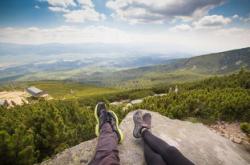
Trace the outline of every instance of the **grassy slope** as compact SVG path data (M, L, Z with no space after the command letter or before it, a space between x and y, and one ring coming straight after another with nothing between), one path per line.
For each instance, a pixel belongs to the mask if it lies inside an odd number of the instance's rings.
M155 85L160 84L167 84L187 82L203 79L211 76L218 75L223 75L232 73L238 71L241 67L250 68L250 48L243 48L245 49L240 49L217 53L199 56L194 57L185 59L177 59L168 61L166 64L143 67L125 70L115 72L101 73L95 73L89 76L85 77L79 77L83 82L94 83L100 85L110 86L114 86L119 88L134 89L149 88Z
M156 85L163 84L174 84L179 83L188 82L196 80L200 80L206 78L207 78L212 75L201 74L189 71L190 70L177 70L175 71L166 73L162 73L152 72L147 73L140 78L132 80L130 80L120 84L120 87L123 88L128 88L128 89L136 87L137 88L143 89L144 88L150 88Z
M229 51L216 53L199 56L194 57L187 60L184 66L185 69L193 70L197 72L204 73L216 74L221 73L229 73L243 67L249 68L250 66L250 48L244 48L242 49L231 50Z
M54 71L48 72L48 71L33 73L27 74L16 79L16 81L31 81L48 80L63 80L70 79L75 76L80 75L84 77L85 75L89 75L95 72L107 72L116 71L120 69L109 67L111 68L106 68L100 67L90 66L92 67L80 68L69 70Z
M35 86L45 91L49 94L54 98L59 99L66 99L84 97L93 96L98 95L115 93L119 91L120 90L109 88L99 87L83 84L70 82L60 81L36 81L32 82L22 82L14 84L2 86L0 87L0 91L3 90L22 90L30 86Z

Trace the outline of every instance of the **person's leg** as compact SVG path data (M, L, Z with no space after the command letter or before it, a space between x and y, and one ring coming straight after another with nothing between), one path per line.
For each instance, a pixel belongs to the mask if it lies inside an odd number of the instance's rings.
M156 153L144 142L144 154L145 160L147 164L148 165L166 165L165 161L163 159L160 155Z
M176 148L167 144L166 142L155 136L148 130L144 130L142 133L142 137L145 143L155 152L162 156L162 157L168 165L193 165L193 163L188 159Z
M133 118L135 126L134 129L133 134L135 138L139 138L142 137L142 138L147 145L156 153L160 155L168 165L189 165L193 164L192 162L185 157L174 147L169 145L165 142L159 138L151 134L153 133L150 132L151 124L151 114L149 113L145 113L143 116L141 111L136 111L134 114Z
M118 142L120 142L123 140L123 136L121 131L118 126L118 119L114 112L110 111L107 111L104 103L98 103L95 109L95 117L97 121L96 130L96 135L99 136L95 155L91 162L88 164L93 165L101 165L99 164L106 165L110 165L110 164L114 165L118 165L119 163L119 152L117 146Z
M117 165L119 164L119 152L117 148L118 140L116 133L114 133L109 123L105 123L101 128L99 137L96 149L96 151L95 155L93 159L90 163L90 165L108 165L112 164Z
M141 129L150 129L151 127L151 116L150 114L142 117L142 111L139 110L135 112L133 116L133 120L135 125L134 124L133 136L136 138L141 138ZM154 164L164 165L166 164L162 157L159 154L152 150L148 144L144 142L144 154L145 160L147 164L148 165L156 165ZM146 119L150 119L145 122L143 118L144 117Z

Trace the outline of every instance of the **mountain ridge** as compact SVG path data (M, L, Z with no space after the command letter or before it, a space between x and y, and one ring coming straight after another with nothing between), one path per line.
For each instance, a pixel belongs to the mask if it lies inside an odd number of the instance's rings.
M186 58L167 59L162 57L155 58L147 55L137 58L132 56L132 57L113 59L108 59L106 60L100 57L83 61L79 60L63 60L52 63L41 63L43 62L29 64L5 69L0 68L0 76L1 74L0 82L19 81L52 80L68 80L103 86L122 88L147 88L161 84L167 84L191 81L203 79L210 76L227 74L238 71L242 67L249 69L250 67L250 47L245 48L216 53L214 53ZM120 60L117 64L116 60ZM97 64L95 60L99 61Z
M188 81L198 80L210 76L228 74L237 71L243 67L249 70L250 66L250 48L249 47L241 49L233 50L223 52L215 53L187 58L176 59L168 60L166 64L155 65L151 66L147 66L114 72L104 73L94 73L90 76L82 77L79 74L78 80L84 82L89 83L96 82L100 85L106 85L111 86L117 84L120 86L127 86L123 83L126 81L130 81L127 83L135 83L134 85L148 86L144 82L151 84L168 83L176 83L180 80L182 82L187 80ZM110 83L109 80L115 81ZM186 80L182 77L187 77ZM159 82L156 81L159 79Z

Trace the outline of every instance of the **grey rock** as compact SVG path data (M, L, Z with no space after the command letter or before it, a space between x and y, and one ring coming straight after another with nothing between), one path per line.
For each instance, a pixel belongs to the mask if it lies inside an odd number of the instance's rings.
M137 100L132 100L130 103L134 105L135 104L139 104L143 102L143 99L135 99Z
M234 142L238 144L240 144L242 142L241 138L235 137L233 138L233 142Z
M121 103L123 102L119 102L115 101L115 102L110 103L110 105L115 105L115 106L123 104Z
M198 165L250 165L250 154L240 145L236 144L225 138L215 133L202 124L170 119L154 112L150 112L152 115L152 133L159 137L171 145L176 147L188 158ZM133 121L132 117L134 112L130 112L121 123L120 126L125 135L125 139L122 145L119 145L120 159L122 165L141 165L145 164L143 152L142 140L133 138L132 134L133 126ZM92 139L94 140L87 141L64 151L58 154L54 157L42 163L42 165L84 165L89 162L94 154L97 141L97 139Z
M153 96L157 97L166 96L168 94L164 93L160 93L162 94L154 94Z

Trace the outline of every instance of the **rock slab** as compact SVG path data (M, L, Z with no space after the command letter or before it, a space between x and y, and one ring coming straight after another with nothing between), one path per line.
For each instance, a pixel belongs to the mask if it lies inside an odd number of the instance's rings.
M188 158L198 165L250 165L250 153L245 150L242 146L233 143L229 140L215 133L202 124L193 123L185 121L173 120L154 112L143 110L144 112L148 112L152 114L152 133L159 137L171 145L176 147ZM122 165L142 165L146 164L144 158L142 140L133 138L132 134L133 128L133 116L134 112L130 112L121 123L120 126L125 135L125 139L122 145L119 145L120 159ZM41 163L43 165L85 165L90 161L94 154L97 139L92 139L94 140L87 141L66 150L58 154L51 159Z

